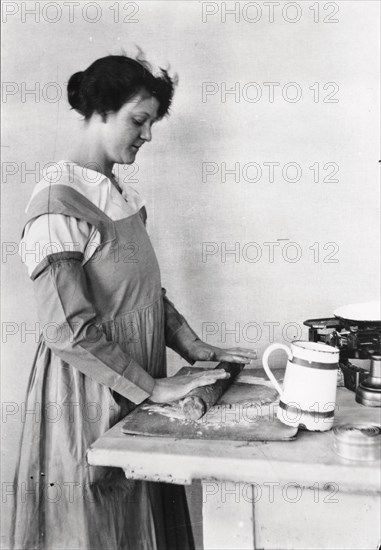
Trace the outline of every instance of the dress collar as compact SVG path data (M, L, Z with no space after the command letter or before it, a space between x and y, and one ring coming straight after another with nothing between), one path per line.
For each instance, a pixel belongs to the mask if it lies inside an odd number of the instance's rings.
M85 184L90 185L99 185L105 179L109 180L106 175L102 173L95 169L97 163L89 163L88 166L82 166L75 162L68 160L61 160L56 164L64 165L68 171L72 170L79 171L81 175L81 178Z

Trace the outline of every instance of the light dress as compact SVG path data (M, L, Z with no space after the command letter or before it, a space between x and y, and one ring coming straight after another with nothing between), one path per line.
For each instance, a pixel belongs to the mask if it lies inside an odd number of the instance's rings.
M127 480L122 469L90 466L85 460L89 446L138 404L151 396L155 378L166 376L166 344L190 363L194 363L186 351L198 338L168 298L161 284L159 265L145 226L146 212L144 202L136 190L126 185L122 195L105 175L68 161L60 161L50 168L35 188L26 210L26 218L19 250L34 285L41 333L28 385L19 458L15 474L12 543L14 549L77 550L186 550L195 548L183 486Z

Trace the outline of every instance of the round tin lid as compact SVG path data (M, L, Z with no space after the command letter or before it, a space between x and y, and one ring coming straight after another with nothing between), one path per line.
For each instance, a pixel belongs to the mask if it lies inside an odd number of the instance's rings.
M344 424L333 427L334 449L337 454L346 458L357 460L375 460L380 458L381 442L381 427L370 424Z

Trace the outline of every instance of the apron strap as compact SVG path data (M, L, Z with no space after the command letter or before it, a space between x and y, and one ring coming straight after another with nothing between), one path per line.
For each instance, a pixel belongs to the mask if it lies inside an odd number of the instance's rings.
M22 236L24 235L26 224L40 216L46 214L61 214L83 220L94 226L100 232L102 245L115 239L115 230L113 221L101 210L82 194L71 187L63 184L55 184L43 189L34 196L29 204L23 225Z

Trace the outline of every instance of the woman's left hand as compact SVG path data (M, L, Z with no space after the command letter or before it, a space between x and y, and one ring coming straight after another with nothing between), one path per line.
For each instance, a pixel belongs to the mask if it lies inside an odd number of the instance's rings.
M189 354L192 359L196 361L224 361L236 363L246 364L257 358L256 350L251 350L239 347L235 348L224 349L212 346L198 339L191 347L189 351Z

